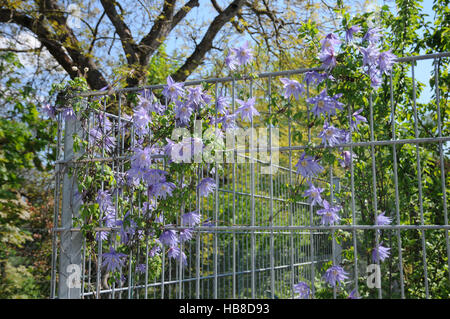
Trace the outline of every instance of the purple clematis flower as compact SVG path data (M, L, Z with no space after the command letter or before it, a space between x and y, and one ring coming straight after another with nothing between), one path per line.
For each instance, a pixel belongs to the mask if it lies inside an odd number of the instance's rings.
M99 146L97 147L102 148L106 151L105 152L109 153L113 151L116 145L116 139L112 136L108 136L107 134L103 134L100 130L96 128L92 128L89 132L89 144Z
M361 52L363 56L363 65L366 66L370 67L374 67L378 64L380 53L380 49L377 45L372 44L365 48L361 48L359 49Z
M368 74L371 81L371 86L376 89L380 87L382 80L381 74L379 70L373 67L368 69Z
M98 129L102 132L108 133L110 132L112 128L112 124L111 122L106 115L102 113L98 113L97 116Z
M186 242L191 240L193 236L192 231L191 229L182 229L179 234L179 238L181 242Z
M99 205L100 211L104 212L110 208L111 207L113 207L112 200L112 198L110 192L106 190L105 191L99 190L97 194L96 201Z
M333 110L333 104L330 97L328 95L326 89L325 89L321 91L319 95L306 99L307 103L313 104L312 111L313 114L318 117L322 114L325 118L329 113L331 114Z
M144 274L146 273L146 268L147 270L146 264L139 264L135 266L137 267L136 268L135 270L137 273Z
M162 92L162 93L168 100L172 101L176 101L178 98L183 96L185 92L183 88L183 83L178 83L173 80L169 75L167 78L167 84L164 88Z
M360 50L363 56L363 65L365 66L374 67L378 64L380 52L379 47L373 44L371 44L366 48L361 47Z
M64 121L73 120L77 118L75 113L73 109L74 108L69 107L62 109L62 116L64 120Z
M330 284L330 285L334 287L342 282L346 279L348 278L348 273L344 271L344 269L340 266L330 266L332 267L328 268L324 276L325 278L325 282Z
M154 112L158 114L162 114L165 110L166 106L161 104L159 100L154 96L153 92L145 89L140 91L138 97L139 101L138 103L138 107L142 107L148 111L149 112Z
M385 217L385 212L380 213L382 214L377 215L376 220L376 225L387 225L391 223L392 221L392 219L386 216Z
M237 61L238 65L244 65L248 63L253 59L253 55L252 51L248 46L248 41L247 41L240 47L231 49L234 54Z
M319 188L321 187L316 187L310 182L309 181L310 188L308 189L304 192L304 197L309 196L312 201L311 200L311 205L313 206L317 203L321 205L322 203L322 199L320 195L323 191L325 189Z
M350 123L351 127L355 130L358 131L358 125L361 123L367 123L367 119L363 116L359 114L363 111L363 108L361 108L353 113L352 116Z
M141 106L134 111L133 118L133 124L135 129L135 133L140 137L141 137L148 133L148 127L149 123L151 123L150 117L148 113L148 110Z
M56 115L56 111L54 107L48 103L46 103L41 106L41 113L45 114L47 116L52 119L54 119Z
M322 45L321 49L323 53L327 51L334 51L334 46L338 45L342 42L337 38L337 36L332 33L329 33L320 41L321 47Z
M344 94L340 93L335 95L331 97L330 98L330 103L332 107L331 108L331 115L336 115L336 110L343 110L343 108L344 104L337 100L342 97L342 95Z
M324 66L328 69L331 69L336 66L337 61L336 58L336 54L333 48L332 47L327 50L323 51L319 54L319 58L323 65Z
M149 169L145 174L144 178L148 186L153 185L160 183L165 182L165 177L168 173L165 171L157 169Z
M302 84L295 80L291 80L287 78L280 78L280 81L283 83L284 87L284 97L287 99L292 96L294 96L298 101L299 96L305 93L305 90Z
M194 110L191 103L187 102L176 101L175 104L175 118L179 120L181 124L185 125L189 124L190 118Z
M198 193L199 191L199 196L204 197L208 196L208 195L214 191L216 187L216 183L214 179L210 178L204 178L204 179L200 181L199 185L197 187Z
M390 256L390 248L382 246L380 242L380 244L372 250L372 258L373 262L376 262L383 261Z
M236 110L236 114L240 114L243 121L246 120L249 122L251 122L254 116L258 116L260 114L259 113L254 106L256 100L254 97L247 100L248 101L243 101L239 99L235 100L242 106Z
M154 221L155 223L164 224L165 220L163 213L160 213L159 215L155 217Z
M152 103L152 101L148 98L146 97L150 94L142 93L138 96L138 103L137 108L142 108L148 112L154 112L160 114L162 113L162 107L160 103ZM156 100L152 93L151 97L153 101L154 100Z
M149 253L149 257L153 257L157 255L161 252L161 249L159 240L157 240L157 243L150 249Z
M225 57L225 62L228 67L229 68L233 71L236 70L239 65L239 63L234 52L232 50L226 58Z
M351 291L347 298L348 299L361 299L361 297L358 297L358 293L356 289L355 289Z
M340 139L344 136L342 136L342 131L331 125L330 126L326 120L323 127L323 131L321 131L318 135L318 137L322 138L322 143L326 146L334 146L340 144L342 140Z
M303 282L299 282L298 284L294 285L294 293L295 293L299 294L299 298L302 299L308 299L310 295L311 291L309 286L307 283Z
M323 171L324 168L319 164L317 160L310 156L307 156L304 152L295 166L297 169L297 174L301 174L304 177L316 177L319 173Z
M349 43L353 41L353 35L361 30L361 27L357 25L355 25L351 27L346 31L345 38L346 36L346 42Z
M201 216L196 210L191 212L183 214L181 218L182 218L182 224L185 225L190 226L194 226L200 223L201 217Z
M131 167L145 170L149 168L152 162L152 155L151 148L149 147L143 148L145 149L136 148L133 150L134 154L131 158Z
M230 99L227 97L223 96L219 96L216 101L216 109L218 114L221 114L226 115L230 106Z
M177 245L178 243L178 238L176 232L173 230L166 230L160 235L159 239L160 243L164 245L172 247Z
M104 221L106 227L112 227L116 226L116 220L117 222L116 213L115 207L111 205L112 206L108 206L103 212L104 216L103 215L102 221Z
M227 129L233 129L238 127L236 122L236 118L237 114L228 114L222 117L217 120L217 123L222 123L222 128L226 130Z
M309 85L317 85L324 81L326 79L334 80L334 78L332 76L325 73L319 73L316 71L310 71L305 73L304 79L308 86Z
M111 272L109 271L113 272L119 269L124 266L124 260L127 256L125 254L116 252L114 248L112 246L109 253L103 253L103 261L102 266L105 267L106 265L106 271Z
M317 211L317 214L322 216L322 220L321 221L322 225L332 225L338 222L340 219L339 215L336 213L342 210L340 206L331 206L327 200L322 200L322 205L324 208Z
M186 254L182 251L180 251L180 253L177 258L180 263L183 267L187 266L187 259Z
M350 143L350 132L344 129L340 129L342 130L339 130L340 134L340 136L339 140L341 144L345 144Z
M378 42L382 35L381 33L382 29L377 27L373 27L375 28L369 28L362 40L365 41L367 41L372 44Z
M142 180L143 181L144 181L145 173L146 173L146 169L144 169L137 167L131 167L126 173L126 175L127 181L130 186L138 186Z
M143 239L144 231L142 230L138 230L138 226L136 222L130 218L129 225L125 224L125 220L127 216L126 216L121 220L116 222L116 225L121 226L120 233L121 243L124 244L128 244L133 237L133 236L137 235L139 239Z
M167 251L169 259L170 258L177 259L180 254L181 251L180 250L177 246L171 246Z
M99 241L103 240L107 240L107 239L109 235L107 231L98 231L100 232L96 232L96 240Z
M152 199L149 199L149 201L143 202L142 205L142 210L145 217L148 218L152 212L156 209L156 201Z
M392 67L395 62L396 55L395 55L390 51L392 50L388 50L380 53L378 59L378 65L381 73L389 74L387 73L392 70Z
M197 109L203 104L208 104L207 101L210 103L211 99L208 95L204 93L201 87L197 86L194 87L189 87L188 90L189 91L187 99L188 99L188 104L192 104L196 107L194 108Z
M154 195L158 198L166 199L167 196L172 196L172 193L175 188L176 187L174 183L165 181L155 185L155 191Z
M340 162L341 167L346 168L344 167L348 167L351 165L352 155L350 151L344 151L341 153L341 157L343 157L339 159L339 164ZM355 159L357 157L354 153L353 155L353 159Z

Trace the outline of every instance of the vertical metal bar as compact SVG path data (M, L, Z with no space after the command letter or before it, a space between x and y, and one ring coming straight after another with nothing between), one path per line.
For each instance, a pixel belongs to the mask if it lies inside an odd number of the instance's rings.
M423 202L422 191L422 178L421 173L420 152L419 145L417 142L416 147L417 173L418 181L419 201L420 215L421 225L424 225ZM421 230L422 249L423 253L424 277L426 297L428 300L429 296L427 261L426 246L425 231ZM411 62L411 66L413 89L413 106L415 122L414 125L415 137L419 139L418 126L418 119L416 103L416 86L415 81L414 66L415 62Z
M117 137L116 139L117 143L116 156L119 157L120 155L120 144L121 138L120 134L121 130L121 95L119 92L118 97L118 108L117 131ZM115 199L115 210L116 212L114 216L116 223L119 212L119 189L117 179L120 173L120 160L116 160L116 168ZM117 249L116 234L114 230L110 233L113 237L113 241L114 249ZM115 287L116 283L113 280L112 287L112 298L115 299Z
M183 243L181 240L180 247L180 254L178 263L179 271L179 293L178 298L181 299L182 299L183 277L183 265L181 255L183 252ZM183 200L181 204L180 214L183 214L185 210L185 204ZM181 173L180 180L180 185L183 185L184 179L183 173Z
M83 253L82 257L81 286L81 298L84 299L85 287L85 280L86 252L86 238L87 237L83 236L83 249L82 247ZM90 141L89 141L91 125L91 116L92 112L88 111L89 113L87 121L88 122L87 133L87 148L89 151L90 145ZM83 223L85 226L86 222L86 218L84 218Z
M333 171L333 167L334 166L330 165L330 171L329 169L330 175L329 185L330 187L330 205L334 205L334 192ZM332 236L332 265L335 266L336 264L336 245L335 232L334 228L331 232ZM333 299L336 299L337 295L337 288L335 285L333 288ZM329 113L328 115L328 120L329 124L331 121L331 117ZM328 82L326 85L326 89L328 90Z
M56 266L57 258L57 241L58 233L54 231L52 233L52 255L51 266L52 264L51 273L50 298L53 299L56 297L56 274L57 270ZM57 228L58 226L59 206L60 202L60 188L61 164L56 163L55 168L55 178L54 203L54 208L53 227ZM61 139L61 126L62 116L61 112L56 113L57 125L57 142L56 157L56 161L60 161Z
M162 263L161 280L161 299L164 299L165 291L165 254L165 245L162 245L162 255L161 253Z
M314 232L312 229L310 232L310 250L311 272L311 293L313 299L315 295L315 253ZM308 137L308 143L312 142L311 141L311 137L310 118L310 108L309 103L306 103L307 111L307 115ZM314 211L311 203L309 206L309 222L311 226L314 225ZM309 90L309 84L307 83L306 93L307 95L308 100L310 95ZM292 171L292 164L290 158L290 165L289 170ZM290 156L291 158L291 151ZM291 184L291 179L290 182Z
M200 299L200 242L201 240L200 231L197 231L196 242L196 299ZM197 189L196 196L196 208L198 213L200 213L200 199L198 190ZM200 181L200 169L198 169L197 172L197 185Z
M236 159L235 144L235 139L233 135L233 152L232 157L233 155L232 164L232 194L233 198L232 207L232 212L233 226L236 225L236 162L235 164ZM232 273L233 299L236 299L236 291L237 287L236 274L236 232L237 231L233 230L233 236L232 241L233 239L232 260ZM234 77L232 83L232 111L234 114L235 108L235 87L236 85Z
M374 218L374 224L376 224L376 219L378 210L377 199L376 171L375 150L373 143L371 146L372 178L373 196ZM370 118L370 136L372 143L374 140L373 111L372 92L369 96ZM378 249L379 245L379 233L375 230L375 240L376 244L375 249L379 250ZM378 298L381 299L382 297L382 293L381 282L380 284L380 288L378 288ZM377 258L377 262L378 268L380 264L379 258ZM379 255L378 252L377 250L377 255Z
M399 201L398 178L397 154L396 145L394 142L393 147L393 163L394 173L395 195L395 199L396 215L397 225L401 224L400 212ZM397 230L398 253L399 261L400 282L401 294L401 298L403 299L405 298L404 287L403 268L402 247L402 242L400 230ZM390 89L391 111L392 133L392 138L395 142L396 138L395 113L394 101L393 96L393 89L392 72L390 75Z
M289 235L289 242L290 268L291 272L290 277L290 286L291 298L294 299L295 272L294 261L294 231L291 231ZM289 185L292 185L293 180L292 175L292 152L291 148L292 144L292 117L288 115L288 134L289 156ZM291 202L289 204L289 225L293 226L294 222L293 217L295 204ZM289 99L288 104L289 115L292 111L292 106Z
M214 248L213 246L214 252L214 299L217 299L218 283L218 276L217 272L218 264L218 233L215 227L213 235L214 237ZM216 183L215 192L215 198L214 225L217 227L219 207L219 179L218 170L215 166L215 185ZM215 107L215 130L219 129L217 128L217 109L218 89L218 85L215 81L215 102L216 100Z
M102 254L102 237L100 231L98 234L98 238L97 243L98 241L97 254L98 254L97 259L97 265L96 286L96 298L100 300L101 294L100 295L101 287L101 276ZM102 130L102 142L101 157L104 157L104 122L103 124L98 124L101 126ZM102 214L100 211L99 222L99 226L102 227ZM103 176L104 169L104 165L102 161L101 168L101 172ZM102 179L101 184L101 189L103 192L104 188L104 182ZM103 107L103 111L105 108L106 98L105 100L104 98ZM98 123L101 119L100 115L102 114L100 110L99 115ZM105 116L105 114L103 114L103 119ZM95 125L95 120L94 122L94 127Z
M255 178L254 155L252 150L250 153L250 168L251 172L250 176L251 180L251 224L253 227L255 224ZM255 239L255 233L252 229L251 236L251 295L253 299L256 297L255 292L255 283L256 285L255 278L255 248L256 244ZM254 127L253 118L251 120L250 150L254 148L253 141L254 140L253 131ZM253 94L253 81L254 80L250 79L250 83L249 92L251 98Z
M448 225L447 196L446 191L445 174L445 170L443 152L443 147L442 142L439 142L439 156L440 160L441 180L441 186L443 194L444 223L446 225ZM435 93L437 109L438 117L438 136L442 138L442 128L441 115L440 100L439 77L439 63L435 58L434 62L435 66L435 87L436 93ZM449 234L448 230L445 230L447 257L449 282L450 284L450 249Z
M145 267L145 299L148 299L148 264L149 246L149 241L147 233L146 236L146 250Z
M133 283L132 278L132 259L133 253L131 248L130 250L129 256L128 273L128 299L132 299L133 295L132 294Z
M352 220L352 225L356 225L356 220L355 197L354 177L353 154L353 146L350 146L350 161L351 183L351 198ZM356 230L354 228L353 233L353 238L354 260L354 277L355 283L354 283L356 294L359 297L358 280L358 267L357 234ZM353 128L351 124L352 118L352 112L350 104L349 106L349 116L350 138L350 143L353 144Z
M334 201L334 193L333 174L333 167L334 166L330 165L330 171L329 169L330 175L330 205L333 205ZM336 244L335 235L335 231L334 229L331 231L332 235L332 265L335 266L336 264ZM333 288L333 299L337 299L337 288L335 285Z
M91 292L91 276L92 260L91 253L89 253L88 270L88 291Z
M269 195L270 201L269 206L270 218L270 222L269 226L272 227L274 222L273 219L274 218L273 211L274 200L273 187L273 169L272 164L273 166L272 159L272 124L270 121L269 126L269 174L270 182ZM274 299L275 295L275 275L274 244L274 233L272 228L270 234L270 261L271 283L271 298ZM271 102L271 83L272 79L269 75L268 82L268 87L269 119L272 113Z

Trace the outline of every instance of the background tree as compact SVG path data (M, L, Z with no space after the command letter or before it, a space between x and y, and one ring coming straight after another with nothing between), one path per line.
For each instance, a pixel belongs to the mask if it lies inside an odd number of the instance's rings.
M172 71L172 77L178 81L183 81L207 60L212 51L222 51L235 34L242 39L253 39L274 56L283 56L286 52L298 47L298 43L293 35L302 21L313 18L319 18L320 10L327 7L320 2L299 0L294 1L276 2L271 0L257 1L236 0L232 1L207 1L191 0L183 2L175 0L155 1L106 0L96 1L91 0L77 1L37 0L31 1L1 0L0 21L4 24L3 37L9 40L12 50L20 44L17 35L24 32L38 40L38 47L33 48L33 54L48 53L56 63L58 69L62 69L72 78L85 74L89 87L96 90L116 84L119 80L121 85L133 86L147 84L149 62L164 43L177 47L175 57L177 69Z

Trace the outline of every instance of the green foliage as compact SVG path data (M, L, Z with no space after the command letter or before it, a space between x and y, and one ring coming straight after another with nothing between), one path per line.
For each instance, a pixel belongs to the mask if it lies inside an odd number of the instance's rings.
M23 228L33 223L34 208L30 204L25 190L27 183L31 183L31 170L43 173L51 166L50 161L54 160L54 149L51 144L55 135L56 127L53 122L41 118L38 114L39 105L32 89L27 85L22 83L16 72L24 67L14 53L0 53L0 76L3 85L0 94L1 105L0 114L0 298L38 298L42 293L40 284L36 283L35 269L30 265L34 262L23 254L33 240L31 233Z

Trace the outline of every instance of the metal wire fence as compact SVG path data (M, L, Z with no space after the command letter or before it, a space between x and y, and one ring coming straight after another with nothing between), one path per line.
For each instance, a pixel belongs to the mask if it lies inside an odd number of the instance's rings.
M441 118L442 110L448 111L448 101L440 102L439 61L449 57L450 53L400 58L396 62L410 68L413 87L411 99L413 103L402 110L410 114L413 137L399 139L398 118L399 107L396 101L392 75L386 79L390 112L388 116L391 139L380 139L374 127L374 94L367 94L369 113L367 139L360 138L337 147L350 151L352 160L349 168L329 167L326 179L315 181L329 188L329 201L343 203L342 217L348 224L328 226L322 225L314 207L308 202L291 202L287 185L299 183L294 166L300 154L315 137L308 103L293 104L284 112L275 114L272 108L277 102L273 98L279 76L295 77L316 69L304 69L260 74L257 78L224 78L185 82L185 87L207 82L216 94L232 96L233 111L235 107L235 97L243 92L258 98L257 106L262 117L250 123L251 127L269 127L264 120L274 115L278 116L279 146L269 149L268 161L260 160L256 150L231 150L247 161L223 164L223 172L211 172L207 163L199 166L197 179L212 175L218 186L213 195L206 198L196 197L182 205L191 210L197 209L209 220L208 224L196 226L193 240L184 244L188 264L184 267L167 257L164 246L158 264L153 258L148 244L130 253L127 264L121 270L120 278L112 284L108 283L109 275L102 267L103 242L84 235L73 223L80 218L78 210L81 205L75 175L69 168L88 175L91 169L110 169L118 176L124 176L130 149L137 145L130 120L123 112L126 108L124 95L143 88L130 88L106 92L91 92L82 94L86 102L108 96L115 107L89 111L88 129L108 118L118 145L113 155L105 155L105 143L100 151L88 154L75 150L73 132L85 137L87 133L76 120L63 121L62 113L58 113L58 160L56 165L54 235L53 244L51 298L294 298L294 284L303 281L311 282L312 295L319 298L324 265L343 264L349 273L348 286L359 291L366 284L368 260L365 242L369 233L374 234L378 243L380 230L388 235L393 255L388 267L383 269L381 286L374 288L374 297L410 297L408 290L414 279L411 258L410 253L420 256L422 264L420 288L426 298L431 297L429 263L433 264L432 272L449 272L450 256L447 191L449 180L447 173L449 132ZM415 63L421 60L434 60L434 78L436 91L430 101L436 108L435 131L429 134L419 126L416 94ZM442 218L437 224L423 205L429 199L423 189L423 151L426 145L435 145L437 155L435 169L439 171ZM408 195L417 197L417 206L410 211L418 218L404 223L401 201L407 191L399 187L399 165L409 165L415 168L418 193ZM369 206L375 213L386 206L385 197L389 199L393 224L373 226L363 219L361 212ZM81 287L68 288L66 283L73 270L70 265L80 265ZM420 251L404 251L402 241L417 237ZM389 170L390 181L385 181L387 167L380 167L379 159L386 152L392 156ZM290 116L290 107L305 109L305 118L300 122ZM436 239L435 234L439 234L438 250L429 252L427 235ZM132 199L136 210L143 211L142 195L138 191ZM366 154L370 162L355 164L353 153ZM117 191L114 196L116 208L121 212L122 195ZM262 174L262 168L270 166L277 169L275 174ZM406 151L415 155L416 161L405 164ZM164 86L156 85L144 88L156 93ZM334 288L328 297L339 298L339 290ZM96 231L116 232L120 230L99 227ZM146 271L137 271L136 264L145 264ZM161 157L158 165L164 168L165 158ZM306 96L312 95L313 89L307 87ZM304 132L299 143L296 132ZM151 273L148 269L161 269ZM274 161L275 151L279 157ZM269 146L272 137L269 132Z

